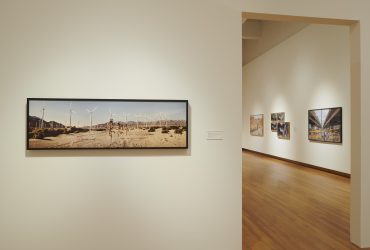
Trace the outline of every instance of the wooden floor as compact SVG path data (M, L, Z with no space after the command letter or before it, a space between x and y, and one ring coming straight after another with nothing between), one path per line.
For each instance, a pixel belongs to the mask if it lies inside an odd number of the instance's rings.
M275 159L248 152L243 152L243 250L279 250L328 250L332 249L341 250L360 249L349 242L349 201L350 179Z

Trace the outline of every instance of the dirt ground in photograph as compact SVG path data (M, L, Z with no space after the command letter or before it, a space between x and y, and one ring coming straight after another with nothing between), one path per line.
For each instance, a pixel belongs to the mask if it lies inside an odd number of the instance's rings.
M148 132L148 130L138 129L126 130L113 130L110 136L109 131L96 131L77 133L64 134L54 137L46 137L43 139L29 139L29 147L32 148L124 148L166 147L186 147L186 130L181 134L176 134L174 130L171 130L167 133L162 133L162 129L156 129L155 132Z

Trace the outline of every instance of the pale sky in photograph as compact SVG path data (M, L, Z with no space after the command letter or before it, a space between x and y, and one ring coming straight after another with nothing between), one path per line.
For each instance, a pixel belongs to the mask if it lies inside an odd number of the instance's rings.
M88 111L95 110L92 115L93 124L99 124L108 122L111 116L114 121L126 121L126 115L127 117L127 121L147 121L163 119L164 120L186 120L186 102L156 102L134 101L84 101L80 100L76 101L70 101L50 100L46 101L40 100L29 100L29 115L41 118L43 107L44 109L44 121L55 121L64 124L69 124L70 114L70 110L72 110L72 126L86 126L90 125L90 115Z

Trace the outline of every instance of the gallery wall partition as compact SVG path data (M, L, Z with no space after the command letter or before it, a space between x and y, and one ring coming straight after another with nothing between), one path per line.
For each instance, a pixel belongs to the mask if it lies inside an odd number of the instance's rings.
M271 49L245 66L243 70L243 118L243 148L312 165L344 173L351 174L350 163L351 137L350 70L349 27L312 24ZM265 114L265 132L263 137L250 136L249 114ZM284 63L280 62L284 57Z
M187 250L192 249L241 250L241 201L242 197L240 140L241 128L241 25L240 16L244 5L238 0L194 0L172 1L168 0L118 1L68 1L0 0L0 106L2 117L0 124L0 250L101 250L134 249ZM30 104L28 125L26 98L64 98L63 103L43 101ZM111 100L138 100L137 105L144 103L144 108L125 108L126 101L112 104ZM224 131L223 140L207 140L207 131ZM28 135L31 148L53 146L51 150L26 150ZM175 100L188 100L188 130L185 126L186 103ZM109 148L108 150L90 150L89 146ZM58 150L59 147L84 149ZM75 100L80 98L94 100L89 102ZM142 150L142 146L157 147ZM160 100L174 100L175 102L164 102ZM141 100L156 100L149 103Z

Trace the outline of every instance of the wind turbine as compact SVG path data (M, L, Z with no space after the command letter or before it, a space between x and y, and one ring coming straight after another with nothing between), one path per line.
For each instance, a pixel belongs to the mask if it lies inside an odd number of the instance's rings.
M126 132L126 136L127 136L128 128L129 130L128 123L128 117L130 114L131 113L127 113L123 112L122 115L123 113L123 119L125 120L126 130L125 128Z
M163 114L161 111L159 114L159 124L161 128L162 126L162 118Z
M128 117L128 116L131 114L123 112L122 115L123 113L123 118L125 121L127 127Z
M137 124L137 128L139 128L139 122L140 124L139 118L144 118L144 115L142 113L138 113L140 114L135 115Z
M113 117L119 115L114 113L113 113L110 107L109 109L109 121L112 121L113 123Z
M69 127L73 127L71 126L72 120L72 113L77 113L73 110L72 109L72 102L70 103L69 116Z
M69 126L70 113L69 112L65 112L64 115L64 122L63 123L65 129L66 127L66 130Z
M92 117L94 112L96 111L97 107L95 107L95 108L91 110L87 109L85 110L89 113L90 117L90 133L92 129Z
M136 120L136 124L137 124L136 128L138 129L139 125L138 127L138 118L141 116L137 114L136 116L135 114Z
M146 128L148 128L148 114L144 114L144 118L146 122L146 126L145 124Z
M42 113L42 117L40 123L40 128L43 128L44 126L44 118L46 107L45 109L46 105L45 102L41 111Z
M147 122L149 119L149 128L151 128L153 124L153 119L152 115L148 115L147 118Z
M168 126L168 118L167 113L164 113L165 125L166 129Z
M161 112L159 113L160 123L160 127L162 127L162 122L163 120L166 128L168 125L167 118L167 114L163 112Z

